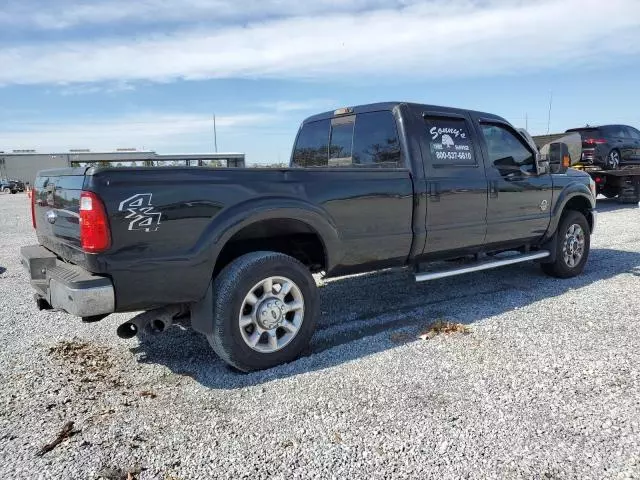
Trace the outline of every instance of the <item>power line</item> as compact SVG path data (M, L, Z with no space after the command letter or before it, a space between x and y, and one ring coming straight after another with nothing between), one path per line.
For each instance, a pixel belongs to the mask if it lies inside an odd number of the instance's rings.
M551 113L552 106L553 94L554 93L550 92L549 107L548 113L547 128L547 135L548 135L550 131Z
M216 119L215 113L213 115L214 137L214 144L216 154L218 152L217 141Z

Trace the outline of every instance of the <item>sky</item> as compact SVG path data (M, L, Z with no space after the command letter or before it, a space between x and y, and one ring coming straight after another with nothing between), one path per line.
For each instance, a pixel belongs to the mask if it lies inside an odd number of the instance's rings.
M213 117L215 113L219 152L245 152L249 163L287 162L300 121L314 113L376 101L408 101L481 110L501 115L518 127L527 127L533 135L590 124L621 123L640 126L640 0L310 0L0 0L0 152L26 148L46 152L83 148L100 151L122 148L150 149L162 153L206 153L214 151Z

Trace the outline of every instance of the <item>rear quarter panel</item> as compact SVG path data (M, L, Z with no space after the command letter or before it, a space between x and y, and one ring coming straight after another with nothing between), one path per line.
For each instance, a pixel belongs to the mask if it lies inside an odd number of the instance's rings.
M144 309L164 304L196 301L204 296L211 278L217 254L232 234L253 221L265 218L302 218L321 234L329 259L329 270L337 272L350 270L364 265L403 264L411 247L412 237L413 188L408 170L366 169L284 169L252 169L152 168L148 169L98 169L86 178L85 188L97 192L104 202L109 216L112 235L112 248L106 253L87 257L91 271L111 275L114 281L118 311Z

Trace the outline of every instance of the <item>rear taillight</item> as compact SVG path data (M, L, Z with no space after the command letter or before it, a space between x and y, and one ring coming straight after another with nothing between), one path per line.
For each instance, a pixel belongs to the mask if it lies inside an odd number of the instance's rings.
M80 197L80 207L79 211L80 219L80 239L83 250L89 253L97 253L107 250L111 244L111 240L108 219L103 203L95 193L83 191Z
M35 200L36 192L35 190L31 190L28 194L29 194L31 206L31 211L32 225L34 229L36 228L36 224L35 205Z
M607 142L606 139L596 138L588 138L583 140L584 143L594 145L599 144L603 144Z

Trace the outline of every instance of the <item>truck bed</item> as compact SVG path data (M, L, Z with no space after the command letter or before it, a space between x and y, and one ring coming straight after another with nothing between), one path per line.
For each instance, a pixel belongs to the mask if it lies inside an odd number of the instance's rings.
M301 225L311 222L326 240L327 259L324 266L328 273L348 272L351 265L402 266L410 254L413 238L413 184L408 169L351 168L329 169L272 169L171 167L112 168L87 168L41 171L34 191L36 227L39 243L66 261L78 265L95 274L107 274L113 277L119 311L134 310L160 298L166 299L167 303L180 303L202 296L211 278L213 260L220 252L211 251L225 239L216 237L233 225L241 224L249 215L267 218L280 213L291 222L300 221L299 234L302 240L311 232ZM104 204L110 223L111 247L103 253L86 253L80 248L79 199L82 190L97 193ZM244 232L242 242L257 242L261 231ZM376 218L375 235L371 234L372 218Z

